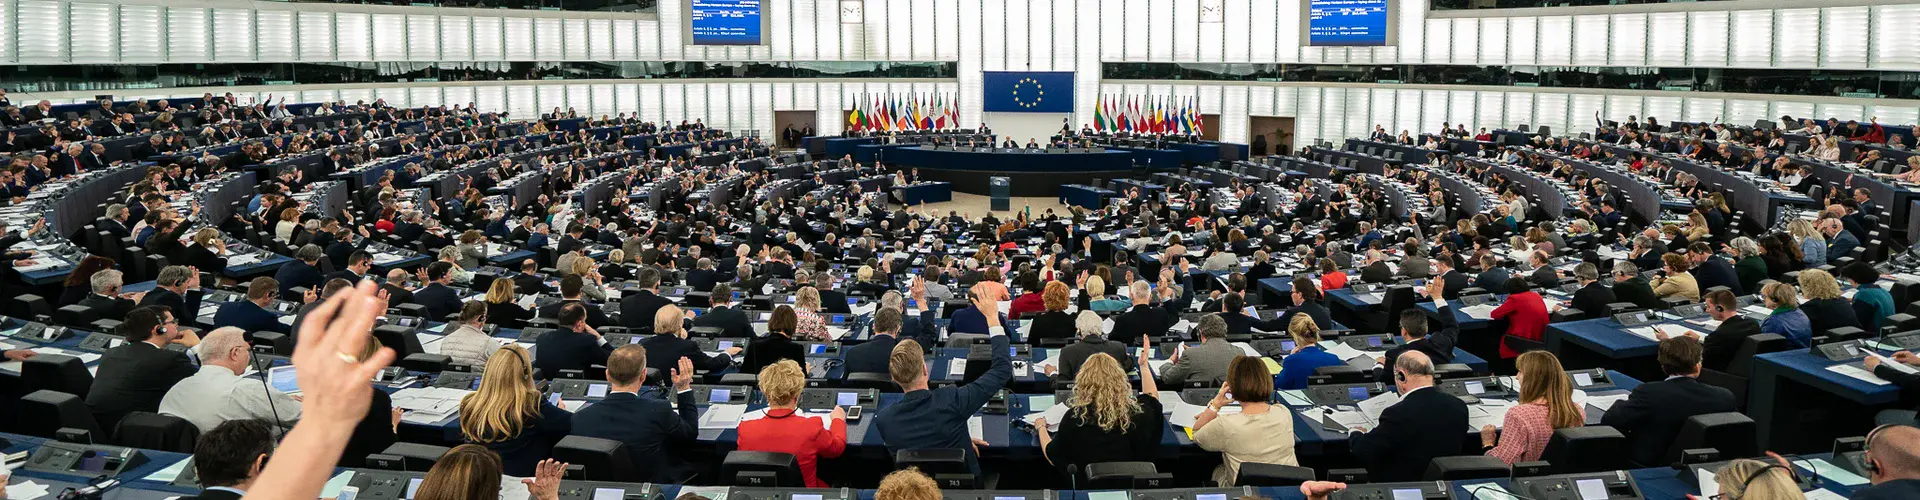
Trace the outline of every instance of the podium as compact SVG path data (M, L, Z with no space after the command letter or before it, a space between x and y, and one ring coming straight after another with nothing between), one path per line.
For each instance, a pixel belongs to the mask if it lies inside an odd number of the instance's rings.
M999 176L990 177L990 210L997 211L1010 211L1010 195L1011 189L1009 177Z

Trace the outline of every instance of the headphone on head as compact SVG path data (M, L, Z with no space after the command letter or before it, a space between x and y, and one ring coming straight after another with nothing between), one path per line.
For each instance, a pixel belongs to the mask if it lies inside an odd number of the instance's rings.
M1897 424L1885 424L1877 427L1868 433L1866 438L1862 456L1862 468L1869 476L1880 474L1880 468L1874 460L1871 452L1876 435L1883 430L1892 427L1899 425Z
M1789 476L1789 478L1797 484L1801 481L1797 474L1793 469L1777 464L1767 464L1761 468L1755 471L1742 482L1741 491L1743 494L1750 489L1752 484L1759 479L1766 476L1772 470L1784 470ZM1722 498L1728 500L1734 500L1743 497L1744 495L1736 496L1723 494Z

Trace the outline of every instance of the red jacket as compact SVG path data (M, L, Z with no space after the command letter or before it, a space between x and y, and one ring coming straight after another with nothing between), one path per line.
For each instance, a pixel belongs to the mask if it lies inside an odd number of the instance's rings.
M1490 314L1493 319L1507 318L1508 324L1506 334L1536 341L1542 341L1544 332L1550 320L1549 314L1542 298L1537 292L1528 291L1509 295L1503 303ZM1504 359L1515 358L1520 354L1510 349L1503 341L1500 345L1500 356Z
M1036 314L1045 312L1045 307L1043 298L1043 294L1038 289L1024 294L1012 300L1009 306L1009 314L1015 315L1028 314Z
M820 420L826 417L808 417L796 416L793 409L768 408L766 418L741 422L737 428L738 450L788 453L796 456L807 487L812 488L824 488L828 485L817 477L817 458L838 458L845 449L847 437L846 421L838 419L831 419L831 430L824 429Z

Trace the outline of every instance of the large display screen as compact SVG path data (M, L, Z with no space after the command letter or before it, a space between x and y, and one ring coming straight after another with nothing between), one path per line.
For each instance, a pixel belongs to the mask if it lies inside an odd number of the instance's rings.
M762 0L689 0L687 26L689 39L693 45L762 45L767 19Z
M1308 0L1306 10L1308 45L1317 46L1382 46L1390 44L1389 30L1392 21L1389 6L1389 0Z

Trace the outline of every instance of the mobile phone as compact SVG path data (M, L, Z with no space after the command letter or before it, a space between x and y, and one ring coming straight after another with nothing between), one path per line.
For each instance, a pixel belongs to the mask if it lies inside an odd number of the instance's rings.
M343 486L336 497L336 500L355 500L359 492L359 488L352 486Z
M846 420L850 422L856 422L860 420L862 413L862 406L853 406L845 408Z

